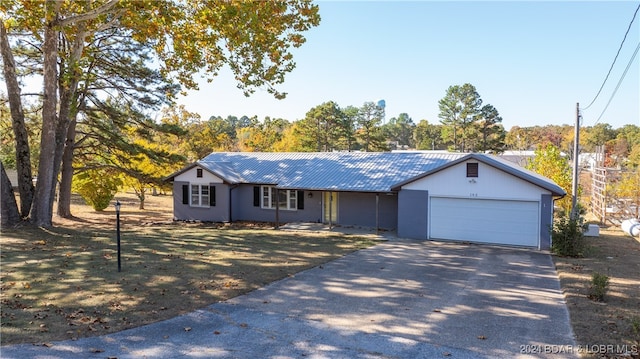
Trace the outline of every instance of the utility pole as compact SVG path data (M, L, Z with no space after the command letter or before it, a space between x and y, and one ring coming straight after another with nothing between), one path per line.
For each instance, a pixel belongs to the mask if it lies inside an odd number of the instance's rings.
M576 105L576 119L575 126L574 145L573 154L574 158L573 169L572 194L572 200L571 219L576 219L578 214L577 203L578 192L579 172L579 142L580 120L580 115L579 102Z

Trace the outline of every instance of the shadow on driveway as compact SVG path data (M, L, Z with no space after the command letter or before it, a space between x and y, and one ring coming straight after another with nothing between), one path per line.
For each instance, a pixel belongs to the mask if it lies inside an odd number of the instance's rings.
M448 357L457 358L577 357L575 342L555 269L549 254L533 250L449 243L394 240L377 245L277 282L248 294L166 321L105 336L52 343L51 347L25 345L5 346L0 349L2 358L95 358L186 357L227 358L416 358Z

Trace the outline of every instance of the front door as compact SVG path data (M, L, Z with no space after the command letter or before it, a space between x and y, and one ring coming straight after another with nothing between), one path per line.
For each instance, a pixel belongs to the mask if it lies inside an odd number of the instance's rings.
M338 192L323 192L323 223L333 224L337 223L338 215Z

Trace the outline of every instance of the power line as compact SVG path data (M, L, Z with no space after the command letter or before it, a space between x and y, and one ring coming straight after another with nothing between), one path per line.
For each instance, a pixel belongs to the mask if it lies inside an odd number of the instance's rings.
M585 110L591 107L596 100L600 94L608 79L610 75L618 57L622 49L624 43L638 12L640 9L640 4L636 9L622 41L608 72L601 86L596 95L589 105L582 109Z
M629 62L615 88L611 96L602 112L596 121L594 125L598 123L606 111L608 107L613 99L622 82L626 75L637 54L640 49L640 42L639 42Z

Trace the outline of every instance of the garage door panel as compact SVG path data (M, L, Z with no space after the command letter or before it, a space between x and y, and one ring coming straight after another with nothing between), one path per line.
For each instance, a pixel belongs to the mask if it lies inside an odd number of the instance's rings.
M539 207L538 202L476 199L467 199L432 197L430 215L430 238L505 244L532 246L538 246L538 216Z

